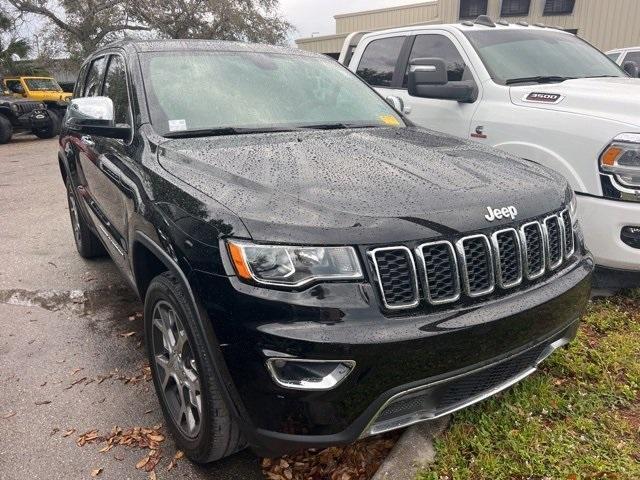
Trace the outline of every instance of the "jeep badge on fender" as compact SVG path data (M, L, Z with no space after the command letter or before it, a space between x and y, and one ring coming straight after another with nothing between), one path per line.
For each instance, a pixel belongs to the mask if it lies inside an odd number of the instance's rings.
M497 219L508 218L514 219L518 214L516 207L512 206L504 207L500 209L492 209L491 207L487 207L488 213L485 217L487 221L492 222Z

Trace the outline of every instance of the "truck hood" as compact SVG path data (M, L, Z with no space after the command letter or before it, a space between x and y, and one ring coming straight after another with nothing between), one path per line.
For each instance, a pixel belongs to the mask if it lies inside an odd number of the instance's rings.
M640 126L640 118L637 113L640 108L640 80L626 77L618 78L590 78L570 80L558 83L538 85L514 86L510 87L510 94L511 100L515 105L567 112L602 118L636 126ZM548 99L549 103L542 101L531 101L526 98L533 93L540 93L561 96L557 102L553 103Z
M416 128L373 128L353 130L297 132L168 140L158 148L158 162L167 171L226 207L241 218L254 240L303 244L370 244L417 240L457 234L512 223L511 218L487 222L487 207L498 208L515 206L518 211L517 222L539 216L561 207L568 200L566 181L550 170L485 147L438 133Z

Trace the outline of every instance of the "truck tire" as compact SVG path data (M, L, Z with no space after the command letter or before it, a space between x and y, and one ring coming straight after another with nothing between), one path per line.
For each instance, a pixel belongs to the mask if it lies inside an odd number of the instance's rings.
M182 284L174 274L166 272L155 277L151 282L145 296L144 317L146 347L156 392L169 430L172 434L176 444L194 462L203 464L217 460L237 452L246 446L238 425L226 406L214 366L206 345L208 339L204 337L193 314L189 298Z
M0 144L4 144L9 142L11 138L13 133L13 129L10 121L4 115L0 114Z
M67 194L71 223L75 242L77 250L81 257L88 259L105 256L107 253L103 245L99 239L90 229L85 221L79 208L76 196L69 178L67 178L66 183Z
M47 139L52 138L58 135L60 131L60 125L61 125L59 116L56 113L50 112L49 115L51 122L47 127L38 129L34 129L33 133L39 138L43 139Z

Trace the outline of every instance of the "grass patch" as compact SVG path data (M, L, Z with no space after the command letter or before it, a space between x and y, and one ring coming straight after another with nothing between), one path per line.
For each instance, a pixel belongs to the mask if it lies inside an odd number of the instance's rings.
M558 351L544 363L541 370L503 394L456 414L448 431L436 441L436 463L418 475L418 480L450 480L593 479L640 479L640 290L591 303L576 340L569 348Z

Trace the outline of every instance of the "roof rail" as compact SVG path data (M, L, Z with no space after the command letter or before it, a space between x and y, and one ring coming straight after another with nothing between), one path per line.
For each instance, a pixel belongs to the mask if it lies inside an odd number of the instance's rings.
M525 27L528 27L529 25L529 23L525 21L521 21L517 22L517 25Z
M496 27L496 25L490 17L486 15L479 15L474 22L475 24L490 27Z
M543 23L535 23L534 26L542 28L548 28L546 27L548 26Z
M509 23L507 21L503 20L500 20L496 22L498 24L504 26L509 26Z

